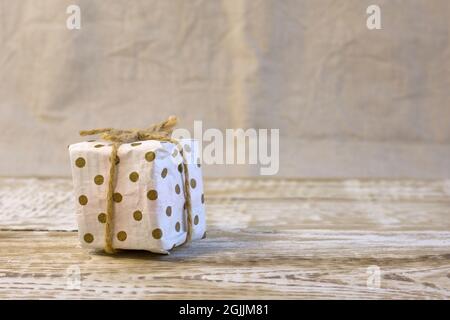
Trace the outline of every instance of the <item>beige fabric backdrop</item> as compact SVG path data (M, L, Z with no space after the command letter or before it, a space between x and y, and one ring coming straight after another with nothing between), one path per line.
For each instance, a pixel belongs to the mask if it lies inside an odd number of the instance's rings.
M139 127L173 114L181 116L183 126L191 128L193 120L204 120L204 128L281 128L281 175L307 177L371 176L386 177L450 177L450 42L450 0L363 1L357 0L279 0L129 1L0 0L0 126L2 130L0 137L0 175L65 175L70 175L66 145L79 140L78 129L104 126ZM235 176L256 175L257 167L234 166L205 167L206 175ZM382 7L382 30L370 31L366 28L366 7L374 2ZM81 8L81 30L71 31L66 28L66 6L77 3Z

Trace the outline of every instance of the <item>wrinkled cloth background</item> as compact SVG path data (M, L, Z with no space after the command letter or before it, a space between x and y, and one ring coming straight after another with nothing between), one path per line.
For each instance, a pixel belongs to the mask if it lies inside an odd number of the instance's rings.
M192 129L193 120L203 120L203 128L281 128L280 177L403 177L450 178L450 0L365 1L361 0L250 0L196 0L123 1L0 0L0 149L0 176L70 176L70 167L67 145L79 141L78 130L96 127L143 127L174 113L182 119L181 126ZM259 173L258 166L220 166L204 166L205 176L253 176ZM366 27L366 7L375 2L382 7L382 30L369 31ZM68 30L66 7L77 3L81 8L81 30Z

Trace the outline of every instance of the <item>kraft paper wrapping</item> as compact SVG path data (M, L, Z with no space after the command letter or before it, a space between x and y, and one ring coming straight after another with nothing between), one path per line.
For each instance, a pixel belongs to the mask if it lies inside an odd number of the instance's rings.
M171 249L184 243L186 239L186 215L184 211L185 199L183 189L184 174L182 164L182 158L175 144L151 140L121 144L118 151L117 180L114 192L114 222L113 245L114 249L127 249L146 250L158 253L164 253ZM79 238L83 247L101 249L105 246L106 199L109 175L111 146L109 142L101 141L89 141L69 145L69 151L73 178ZM193 229L192 240L201 239L206 235L206 224L202 175L197 141L185 139L181 141L184 153L189 162L188 166L191 192Z

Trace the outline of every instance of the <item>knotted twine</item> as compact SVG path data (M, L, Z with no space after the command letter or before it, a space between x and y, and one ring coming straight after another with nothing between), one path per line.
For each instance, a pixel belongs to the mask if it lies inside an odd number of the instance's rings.
M192 236L192 212L188 165L182 146L178 140L171 138L172 131L177 122L176 116L171 116L166 120L151 126L146 129L131 129L123 130L111 128L85 130L78 132L82 136L99 135L104 140L112 142L112 148L110 156L110 168L107 195L107 207L106 214L105 231L104 235L105 241L104 251L111 254L116 252L112 245L114 228L114 209L113 196L115 188L118 159L117 155L120 145L124 143L129 143L138 141L153 140L168 142L175 144L182 157L182 161L184 170L184 193L186 210L187 232L185 243L191 242Z

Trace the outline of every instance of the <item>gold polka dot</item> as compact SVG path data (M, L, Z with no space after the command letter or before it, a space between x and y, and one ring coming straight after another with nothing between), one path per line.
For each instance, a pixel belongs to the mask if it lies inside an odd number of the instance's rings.
M81 195L80 197L79 195L79 203L82 205L86 205L88 203L88 199L85 195Z
M103 144L98 144L94 146L96 148L100 148L104 146Z
M168 206L166 209L166 215L170 217L172 214L172 210L171 206Z
M100 213L98 216L98 221L101 223L106 223L106 217L107 217L105 213Z
M184 150L187 152L191 152L191 149L190 145L184 145Z
M175 187L175 192L178 194L180 194L181 190L179 185L177 184Z
M76 159L75 163L78 168L83 168L85 166L86 162L84 158L80 157Z
M118 203L122 201L122 195L119 193L114 193L113 196L113 201Z
M183 170L183 167L181 163L178 165L178 170L181 174Z
M154 239L160 239L162 238L162 234L163 234L161 229L157 228L152 231L152 235Z
M190 181L191 188L196 188L196 180L192 178Z
M101 175L96 175L94 178L94 182L96 185L100 185L103 184L104 180L104 177Z
M120 231L119 233L118 231L117 237L119 241L125 241L127 237L127 235L125 231Z
M175 230L178 232L179 232L181 227L180 222L177 222L175 226Z
M133 213L133 218L137 221L143 220L142 219L142 212L138 210Z
M194 225L198 225L199 221L199 216L197 215L195 215L194 220Z
M133 147L141 145L143 143L137 142L133 142L135 143L131 143L131 147L132 145Z
M161 173L162 178L165 178L166 177L168 172L167 168L164 168Z
M131 174L130 172L129 179L133 182L134 182L138 181L139 177L139 174L136 172L132 172Z
M148 190L147 196L149 200L156 200L158 198L158 194L156 190L150 190L149 192Z
M206 231L205 231L202 237L202 239L205 239L207 235Z
M155 153L152 151L150 151L145 154L145 159L149 162L153 161L155 158Z
M176 156L177 158L178 152L177 148L174 148L172 155L175 159Z
M94 240L94 236L90 233L86 233L83 238L85 239L83 240L87 243L92 243Z
M204 195L203 193L201 196L201 202L204 203L205 202Z

